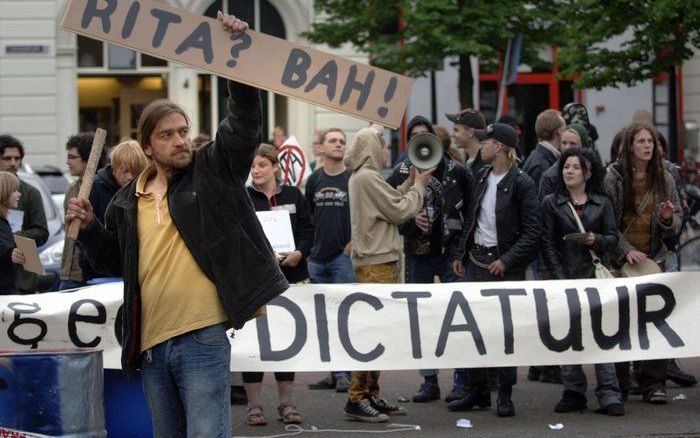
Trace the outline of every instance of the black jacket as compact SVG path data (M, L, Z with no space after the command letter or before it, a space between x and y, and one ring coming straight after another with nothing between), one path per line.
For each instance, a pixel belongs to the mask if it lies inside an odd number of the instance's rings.
M416 255L416 249L420 239L434 243L430 249L430 254L434 255L455 254L458 250L459 241L467 211L469 199L473 186L473 176L470 170L445 154L441 162L433 175L440 178L441 182L442 196L441 214L439 219L434 222L431 235L429 239L416 225L413 219L399 226L399 231L405 238L405 245L406 253L410 255ZM409 176L410 166L408 158L395 167L387 182L395 188L402 184Z
M559 160L557 159L554 164L547 169L542 175L540 180L539 187L538 196L541 201L548 195L557 192L559 183Z
M540 237L540 223L539 204L534 183L526 173L514 164L498 185L496 204L496 224L498 240L498 256L506 266L506 272L512 273L519 272L524 272L527 267L535 258L536 252ZM482 170L475 180L475 186L470 199L469 208L461 241L459 258L464 259L474 243L474 237L481 203L487 187L488 177L493 167L488 163Z
M532 151L523 165L522 168L533 180L536 188L539 188L540 181L543 173L553 165L557 158L553 152L549 150L539 142L533 151Z
M104 223L105 214L108 206L115 194L120 188L112 173L112 165L107 165L96 172L89 197L90 202L93 208L95 216ZM99 276L90 264L82 245L78 241L79 259L79 263L84 283Z
M15 247L14 238L10 225L6 218L0 216L0 295L18 294L16 275L16 266L12 261L11 256L12 252Z
M269 200L266 195L253 186L248 186L248 191L256 211L269 211L273 209L284 209L290 212L290 221L296 247L302 254L302 258L296 267L289 267L281 266L282 271L288 282L295 283L309 279L306 260L311 251L314 235L314 227L311 221L309 204L305 197L297 187L286 185L278 185L277 193Z
M481 156L481 150L480 148L474 159L471 163L466 163L465 167L469 168L474 176L478 175L486 164L482 159Z
M261 140L261 106L259 90L234 82L229 82L228 116L220 123L215 140L195 151L191 162L188 167L174 173L168 185L167 194L171 218L185 244L202 271L215 285L222 305L233 327L238 329L263 305L287 289L288 285L277 263L256 215L245 185L255 151ZM122 276L124 280L124 294L122 336L122 367L127 376L139 367L140 347L140 288L138 277L137 199L135 193L137 177L131 183L118 191L107 209L104 225L97 219L82 231L78 237L84 245L92 265L99 273L109 276Z
M553 279L574 279L595 278L595 269L588 247L575 240L564 240L563 235L580 232L578 225L568 204L570 198L560 193L553 193L545 197L542 206L542 219L543 227L542 242L544 259ZM601 194L591 193L583 207L583 214L580 218L586 232L593 232L595 236L594 244L591 248L605 266L609 266L609 255L618 245L618 232L614 213L612 205L607 197Z
M89 198L95 214L103 222L107 208L113 197L120 188L112 173L112 166L108 165L97 172L94 178Z

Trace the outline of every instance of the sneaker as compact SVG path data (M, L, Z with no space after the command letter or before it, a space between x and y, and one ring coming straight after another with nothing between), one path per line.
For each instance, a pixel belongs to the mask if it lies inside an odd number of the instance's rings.
M392 415L407 415L407 411L406 408L395 405L389 404L385 399L381 398L370 397L369 400L372 407L379 412L383 414Z
M687 387L692 386L697 384L697 380L696 377L681 370L676 360L669 360L667 368L667 379L672 381L678 385L682 387Z
M381 413L372 406L369 399L365 398L353 404L349 399L344 410L346 416L352 420L373 423L388 422L389 418L386 414Z
M350 382L347 376L343 375L339 376L336 380L335 389L336 392L343 393L347 392L350 386Z
M514 417L515 413L514 405L510 396L506 395L499 395L497 401L497 410L496 412L498 417Z
M562 398L557 404L554 409L555 412L560 413L574 412L577 411L582 412L586 409L587 401L586 397L574 391L569 390L565 390L563 394Z
M315 383L309 384L308 387L311 390L321 390L334 389L336 386L336 382L334 377L331 373L328 376L322 379Z
M610 416L621 416L625 415L624 407L622 403L613 403L611 404L600 408L594 411L594 412L598 414L602 414Z
M643 395L643 401L652 404L667 404L667 395L665 389L658 389L656 390L652 390Z
M420 387L419 391L412 397L412 401L418 403L423 403L432 401L440 399L440 388L438 384L429 382L424 382Z
M451 411L466 411L471 410L476 407L481 408L487 408L491 407L491 399L490 392L487 390L484 392L475 393L471 392L467 392L463 398L453 401L448 404L448 409Z

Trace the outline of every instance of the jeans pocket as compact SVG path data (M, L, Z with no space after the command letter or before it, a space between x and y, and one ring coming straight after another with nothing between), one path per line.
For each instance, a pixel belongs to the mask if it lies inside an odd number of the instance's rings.
M211 346L223 346L227 344L228 340L226 336L226 332L223 324L217 324L199 329L192 332L192 336L196 342L202 345Z

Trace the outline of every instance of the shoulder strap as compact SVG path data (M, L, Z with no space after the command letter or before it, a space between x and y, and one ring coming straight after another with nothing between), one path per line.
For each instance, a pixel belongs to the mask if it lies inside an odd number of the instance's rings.
M574 217L578 225L579 229L582 233L586 233L586 231L575 209L570 201L567 201L568 206L569 206ZM593 263L596 264L600 263L600 259L597 256L594 251L589 249L590 254L592 258Z

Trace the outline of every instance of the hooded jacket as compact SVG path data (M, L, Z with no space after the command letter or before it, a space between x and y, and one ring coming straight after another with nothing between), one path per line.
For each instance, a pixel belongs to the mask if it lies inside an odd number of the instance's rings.
M355 267L393 262L398 260L403 245L397 226L416 216L423 204L425 193L425 186L409 186L406 182L397 188L394 188L382 178L379 172L384 161L379 135L373 128L365 128L359 131L345 159L346 166L353 171L349 183L352 249L351 257Z

